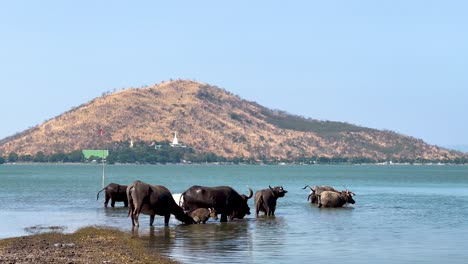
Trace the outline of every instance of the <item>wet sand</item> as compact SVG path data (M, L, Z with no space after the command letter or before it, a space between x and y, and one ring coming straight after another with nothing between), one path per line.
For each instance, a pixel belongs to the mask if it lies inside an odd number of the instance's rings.
M83 228L71 234L63 234L61 227L49 227L46 233L39 229L37 234L0 240L0 263L110 263L151 263L172 264L177 262L168 258L148 252L140 240L132 238L130 234L113 229L94 227L89 227Z

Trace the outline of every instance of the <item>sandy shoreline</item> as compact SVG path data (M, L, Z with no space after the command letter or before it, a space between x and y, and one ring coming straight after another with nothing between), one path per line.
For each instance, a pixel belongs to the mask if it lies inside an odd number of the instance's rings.
M177 262L168 258L149 252L145 247L140 240L132 238L130 234L114 229L95 227L85 227L71 234L66 234L54 231L50 232L18 237L4 239L0 240L0 263L105 263L155 263L168 264ZM56 229L52 226L51 230Z

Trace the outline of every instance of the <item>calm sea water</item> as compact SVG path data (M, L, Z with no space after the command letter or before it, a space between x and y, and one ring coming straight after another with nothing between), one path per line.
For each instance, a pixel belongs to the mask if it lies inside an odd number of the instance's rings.
M307 261L361 263L466 263L468 259L468 166L227 166L195 165L191 166L165 165L114 165L106 167L106 184L110 182L128 184L137 179L153 184L165 185L174 193L180 193L195 184L208 186L227 185L234 187L239 193L248 193L247 185L256 190L281 185L288 191L285 197L279 199L275 217L258 217L251 215L242 220L226 223L210 221L205 225L182 225L172 217L168 228L163 227L163 217L157 216L154 227L149 228L149 217L145 215L140 216L140 229L132 231L131 222L122 203L117 203L116 208L103 208L103 195L96 202L96 194L101 188L102 165L0 165L0 238L27 235L31 227L63 226L68 233L89 225L114 227L133 234L151 249L185 263L260 263L273 260L277 263L297 263ZM301 189L306 185L331 185L340 189L344 186L356 193L354 205L339 209L318 209L307 202L308 191ZM255 209L251 198L249 204L253 214Z

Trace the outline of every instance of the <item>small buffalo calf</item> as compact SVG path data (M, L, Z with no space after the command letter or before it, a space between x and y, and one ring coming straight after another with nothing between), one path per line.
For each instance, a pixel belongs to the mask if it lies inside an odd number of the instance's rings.
M107 207L108 205L109 200L111 200L111 206L113 207L115 206L115 202L124 202L124 206L128 208L128 201L126 193L127 185L122 185L114 183L111 183L105 187L98 192L97 195L97 199L99 199L99 194L103 191L105 190L105 196L104 207Z
M213 208L199 208L190 213L190 215L193 219L195 223L199 224L201 223L205 224L206 222L210 217L215 220L218 220L217 214Z

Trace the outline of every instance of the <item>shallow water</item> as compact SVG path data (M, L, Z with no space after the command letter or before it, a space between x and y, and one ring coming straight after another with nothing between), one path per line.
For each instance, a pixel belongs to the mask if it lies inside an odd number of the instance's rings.
M229 185L241 193L247 193L249 186L256 190L281 185L288 191L285 197L279 199L275 217L263 217L248 216L244 219L226 223L216 222L210 219L206 225L183 225L172 217L168 228L163 226L163 217L156 217L155 226L149 228L149 217L145 215L140 216L140 228L132 231L131 222L122 203L117 203L115 208L103 208L103 194L96 202L96 194L101 188L102 165L0 165L0 200L2 207L0 214L0 238L29 234L27 230L37 230L49 226L63 226L66 232L72 232L83 226L91 225L115 227L128 232L140 239L151 249L186 263L259 263L273 260L280 263L318 260L333 262L344 261L353 263L370 262L391 263L465 263L468 258L468 220L468 166L265 166L157 165L115 165L106 167L106 184L110 182L128 184L137 179L150 183L165 185L174 193L180 193L195 184L208 186ZM306 185L332 185L339 189L346 187L356 193L354 205L338 209L318 209L307 202L308 191L301 189ZM251 212L255 212L253 201L249 200Z

